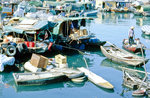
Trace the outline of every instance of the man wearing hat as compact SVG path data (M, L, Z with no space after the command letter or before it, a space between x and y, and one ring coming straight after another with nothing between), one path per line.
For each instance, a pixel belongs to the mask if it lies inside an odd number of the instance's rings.
M135 35L134 32L134 27L132 26L129 31L128 38L129 36L129 43L131 46L134 42Z

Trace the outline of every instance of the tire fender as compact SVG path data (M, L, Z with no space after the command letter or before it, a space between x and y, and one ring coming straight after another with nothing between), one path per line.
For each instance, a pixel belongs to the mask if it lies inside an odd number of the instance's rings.
M1 46L0 48L0 54L3 54L4 52L3 48Z
M17 46L18 50L20 53L25 52L28 50L28 46L27 48L26 44L22 43L19 43Z
M14 56L16 53L16 47L12 45L9 45L6 49L6 54L9 56Z

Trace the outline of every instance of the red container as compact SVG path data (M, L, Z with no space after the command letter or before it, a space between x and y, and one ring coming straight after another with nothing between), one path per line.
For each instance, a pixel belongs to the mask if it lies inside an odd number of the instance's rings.
M50 42L48 48L49 51L51 51L51 46L52 48L53 43Z
M35 43L33 42L29 42L29 47L34 47L35 45Z
M23 42L27 45L28 48L29 46L29 41L28 41Z

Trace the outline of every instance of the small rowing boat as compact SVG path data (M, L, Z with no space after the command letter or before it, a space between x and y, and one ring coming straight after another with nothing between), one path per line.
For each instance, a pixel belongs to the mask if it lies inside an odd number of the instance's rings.
M107 58L116 62L121 63L132 66L141 66L145 63L143 62L147 63L148 61L148 59L146 59L137 55L135 55L123 49L121 49L116 46L112 44L111 45L105 46L100 46L102 52Z
M141 43L139 38L135 39L133 44L131 46L129 43L128 39L124 39L123 42L123 48L134 53L140 53L141 55L142 51L144 53L145 52L145 48L146 48L144 44Z
M55 72L52 73L48 72L39 72L33 73L30 72L26 73L13 73L13 76L15 81L17 85L41 85L50 83L54 82L59 79L63 79L61 78L66 77L64 74Z
M15 81L17 85L25 85L23 86L28 85L26 86L31 85L40 85L47 84L59 81L62 81L70 79L79 78L84 76L85 74L82 72L81 71L70 68L52 68L51 70L42 72L34 72L18 73L13 73L13 76Z
M142 32L146 35L150 35L150 26L149 25L145 25L141 27Z
M132 93L132 96L141 97L139 96L144 96L146 92L146 89L139 89L141 90L137 90Z
M92 72L85 68L82 67L77 69L81 70L80 71L85 73L85 74L91 82L100 87L108 89L112 89L115 87L107 81L105 80L101 77Z

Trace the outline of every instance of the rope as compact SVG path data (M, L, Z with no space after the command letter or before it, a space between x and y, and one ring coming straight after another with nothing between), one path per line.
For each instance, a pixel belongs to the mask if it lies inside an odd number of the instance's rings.
M85 63L88 70L89 70L89 68L86 60L84 56L83 59Z

